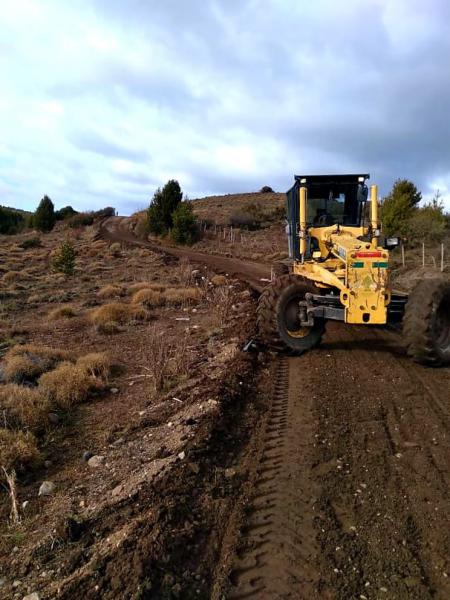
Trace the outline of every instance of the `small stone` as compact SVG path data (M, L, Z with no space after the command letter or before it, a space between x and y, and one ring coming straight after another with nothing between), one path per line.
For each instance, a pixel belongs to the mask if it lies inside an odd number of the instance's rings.
M60 420L58 414L51 412L50 412L48 416L49 420L52 424L58 424Z
M184 459L186 455L184 451L183 451L179 453L178 456L179 459L182 460Z
M25 500L22 504L22 510L24 510L28 507L29 503L28 499L26 502Z
M1 578L0 579L0 588L1 588L5 585L6 581L5 579Z
M83 461L88 462L91 457L93 456L93 453L89 451L84 451L82 455L82 457Z
M110 391L112 394L116 394L119 393L119 389L115 387L111 388L110 387Z
M55 486L53 482L49 481L44 481L41 485L39 489L38 495L41 496L47 496L52 494L55 488Z
M380 591L384 593L387 593L388 591L389 590L385 587L380 587Z
M224 474L226 478L233 478L236 474L236 470L233 468L227 468L226 470L225 468Z
M121 444L125 441L123 437L120 437L116 439L113 443L114 446L117 446Z
M100 455L94 455L87 461L88 465L89 466L93 468L97 468L103 465L105 460L105 457Z
M117 497L118 496L122 493L123 489L123 488L122 484L119 484L113 489L111 493L113 497Z
M21 581L19 580L14 580L12 584L13 589L14 588L18 588L21 584Z
M51 467L53 463L51 462L53 461L47 460L44 463L44 467L48 469L49 468Z
M33 592L33 593L27 595L23 597L23 600L41 600L41 596L37 592Z

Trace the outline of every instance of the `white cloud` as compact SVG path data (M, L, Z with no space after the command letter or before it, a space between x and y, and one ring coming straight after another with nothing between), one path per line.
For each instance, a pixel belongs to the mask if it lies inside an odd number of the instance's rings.
M20 0L4 4L0 17L0 203L31 208L47 193L59 207L69 203L82 210L112 204L125 212L146 204L157 186L175 176L190 196L255 189L267 184L282 190L290 186L293 172L370 171L385 193L396 177L411 177L427 196L438 186L448 196L450 176L449 122L447 116L450 91L447 79L450 53L449 11L444 1L369 0L331 1L224 0L179 2L99 0L82 1Z

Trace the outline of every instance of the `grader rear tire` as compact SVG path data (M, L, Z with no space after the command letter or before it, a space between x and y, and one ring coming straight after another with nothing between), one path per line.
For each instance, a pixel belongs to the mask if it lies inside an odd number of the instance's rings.
M450 364L450 282L436 279L421 281L410 295L406 305L403 326L404 339L408 354L417 362L428 365L435 366Z
M319 344L325 328L325 321L321 319L316 319L312 327L301 327L298 321L298 302L303 299L306 293L318 293L318 289L308 279L290 274L279 277L270 285L265 288L260 298L257 311L257 321L260 338L266 345L277 350L299 355Z

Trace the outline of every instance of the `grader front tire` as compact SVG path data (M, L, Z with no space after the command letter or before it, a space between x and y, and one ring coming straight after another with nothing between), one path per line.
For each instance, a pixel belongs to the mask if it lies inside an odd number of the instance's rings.
M267 346L277 350L299 355L319 344L325 328L325 322L321 319L316 319L312 327L301 327L298 321L298 302L304 298L306 293L317 293L317 288L305 278L291 274L279 277L270 285L265 288L260 297L257 312L257 321L260 338Z
M428 365L435 366L450 364L450 282L436 279L421 281L410 294L406 306L403 324L404 340L408 355L417 362Z

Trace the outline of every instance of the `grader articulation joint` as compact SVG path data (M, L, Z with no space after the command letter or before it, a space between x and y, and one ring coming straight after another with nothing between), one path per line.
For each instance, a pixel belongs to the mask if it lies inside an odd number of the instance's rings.
M391 291L389 277L389 250L399 244L398 238L383 238L379 232L377 185L367 187L368 174L296 176L294 185L287 193L287 229L289 244L289 264L278 264L275 269L277 277L262 293L258 308L258 321L261 338L269 345L298 355L319 343L328 320L338 320L350 324L383 325L390 323L402 323L407 351L418 362L435 365L450 363L450 284L442 280L428 279L417 286L409 296Z

